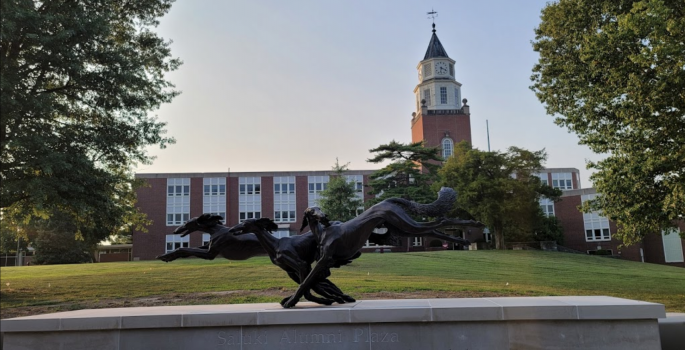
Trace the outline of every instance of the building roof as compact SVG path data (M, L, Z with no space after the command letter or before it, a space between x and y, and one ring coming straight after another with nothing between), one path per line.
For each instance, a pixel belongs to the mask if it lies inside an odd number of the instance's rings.
M440 57L444 57L449 58L445 50L437 36L435 28L435 24L433 24L433 27L431 39L429 43L428 48L424 57L424 60L432 58Z
M251 177L274 176L316 176L335 175L334 170L315 170L313 171L267 171L245 172L198 172L176 173L136 173L135 178L200 178L223 177ZM378 170L347 170L344 175L371 175Z

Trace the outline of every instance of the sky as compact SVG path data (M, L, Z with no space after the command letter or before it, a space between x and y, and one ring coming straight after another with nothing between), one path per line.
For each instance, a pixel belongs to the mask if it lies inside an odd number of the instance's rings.
M482 150L488 150L487 120L491 149L503 151L512 146L535 150L545 149L548 156L546 167L580 169L582 188L591 187L586 162L603 159L579 143L576 135L557 125L530 89L532 69L539 58L530 45L547 0L415 1L406 0L384 1L177 0L156 29L161 37L171 41L172 55L185 62L180 68L166 76L182 94L151 114L167 124L167 133L177 141L165 149L150 147L148 153L156 158L152 165L138 165L137 173L221 172L329 170L337 160L351 169L379 169L382 165L368 163L369 150L393 140L405 143L411 142L410 119L415 107L413 90L418 83L417 65L424 55L431 37L432 21L426 13L433 9L438 12L435 22L438 36L450 58L454 59L456 80L462 84L462 95L470 104L473 146Z

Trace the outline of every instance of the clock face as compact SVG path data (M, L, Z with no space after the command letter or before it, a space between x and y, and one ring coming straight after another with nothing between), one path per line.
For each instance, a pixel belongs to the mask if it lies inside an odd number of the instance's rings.
M435 70L437 75L443 75L447 74L448 70L448 66L447 63L443 62L439 62L435 63Z

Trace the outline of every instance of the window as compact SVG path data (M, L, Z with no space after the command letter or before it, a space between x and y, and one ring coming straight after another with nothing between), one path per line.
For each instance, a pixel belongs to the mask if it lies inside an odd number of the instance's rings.
M167 191L166 226L177 226L182 224L190 219L190 178L167 178Z
M221 195L226 195L226 178L204 178L203 181L204 195L207 196L214 195L212 196Z
M419 246L423 246L423 241L422 237L413 237L413 239L412 246L416 247Z
M345 175L345 177L347 181L355 184L355 189L359 198L363 200L363 175Z
M461 108L461 106L460 91L458 87L455 87L454 91L455 99L455 103L457 107L457 108Z
M611 239L609 221L606 217L600 215L596 212L589 213L583 213L583 216L586 240L587 242L602 241L610 241ZM581 200L583 203L589 200L596 198L598 194L591 194L589 195L582 195Z
M261 195L261 178L257 177L247 177L245 178L240 178L239 189L239 194L244 195Z
M430 106L431 104L431 95L429 87L428 89L424 89L424 94L423 98L426 102L426 106Z
M557 188L561 190L569 190L573 189L572 180L572 173L552 173L552 187Z
M330 178L326 175L327 176L308 176L308 206L310 207L319 206L318 201L320 194L323 190L327 189L328 183Z
M168 234L166 237L166 246L165 253L168 253L180 248L185 248L189 247L189 235L182 237L180 235Z
M355 184L356 193L357 197L361 200L362 204L364 201L363 180L363 175L345 175L346 180ZM364 210L363 204L357 210L356 216L357 215L361 214Z
M555 216L554 209L553 201L549 199L545 198L541 198L539 202L540 206L542 209L543 213L547 216Z
M492 240L492 234L488 228L487 227L483 229L483 234L485 242L491 242Z
M203 233L202 236L202 244L203 246L208 245L211 239L211 235L208 233ZM187 235L186 237L188 237Z
M190 196L190 183L189 179L177 178L175 179L167 179L167 194L169 197L176 196Z
M453 141L449 138L445 138L442 142L442 157L445 159L453 155Z
M272 235L278 238L289 237L290 235L290 230L288 229L278 229L277 231L273 232L272 231Z
M447 104L447 87L440 87L440 103L443 104Z
M454 78L454 66L451 62L449 65L449 68L450 76L453 76Z
M289 177L274 177L274 222L296 222L296 204L295 181L294 175Z
M665 262L668 263L683 262L684 258L682 244L682 240L679 235L680 231L679 229L671 229L670 232L662 231L662 239L664 251Z
M536 173L538 174L533 174L533 176L537 176L543 184L549 186L548 175L547 173Z
M239 177L239 221L241 222L247 219L257 219L261 218L261 177Z
M203 213L209 213L220 216L226 220L226 178L203 178Z

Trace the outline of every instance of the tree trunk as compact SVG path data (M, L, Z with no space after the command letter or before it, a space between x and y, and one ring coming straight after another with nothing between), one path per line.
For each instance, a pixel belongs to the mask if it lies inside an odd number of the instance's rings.
M505 249L504 244L504 240L503 233L501 228L495 228L495 237L496 249L499 250L503 250Z

